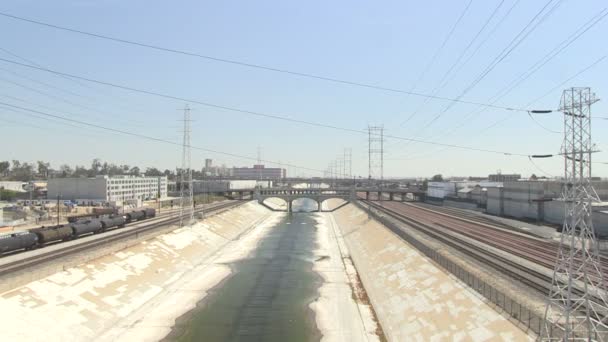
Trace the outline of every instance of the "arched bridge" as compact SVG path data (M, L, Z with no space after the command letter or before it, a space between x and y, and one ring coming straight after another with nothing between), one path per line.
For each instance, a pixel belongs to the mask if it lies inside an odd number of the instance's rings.
M257 200L261 205L267 198L279 198L284 200L287 204L287 211L292 212L292 202L297 199L306 198L316 201L318 205L318 211L321 211L322 204L325 200L334 198L346 200L347 202L356 200L356 192L354 188L284 188L268 188L264 189L256 189L255 195Z

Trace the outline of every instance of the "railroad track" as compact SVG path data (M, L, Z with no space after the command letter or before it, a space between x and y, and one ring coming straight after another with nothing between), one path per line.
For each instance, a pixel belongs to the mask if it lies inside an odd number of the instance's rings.
M420 221L420 216L413 218L404 213L394 209L389 206L382 206L371 201L362 201L365 203L386 215L406 224L411 227L440 242L446 245L454 248L473 258L522 283L544 295L548 295L551 289L552 276L543 273L521 264L515 260L507 256L501 255L488 248L484 248L482 244L469 242L474 239L468 235L466 240L459 236L459 232L451 231L448 226L444 224L440 225L442 229ZM574 292L577 296L583 296L583 289L575 285ZM390 227L387 227L402 237L406 232L402 230L396 231ZM605 313L598 312L596 319L603 320L601 316ZM593 297L592 301L601 303L601 299ZM491 245L497 250L501 250L494 245ZM585 310L584 305L580 310Z
M394 210L370 201L362 201L379 211L380 211L406 224L432 238L446 245L456 249L510 277L516 279L530 287L544 294L547 294L551 284L551 277L522 265L507 257L495 254L477 244L459 238L454 234L447 234L430 225L420 222ZM404 231L394 232L401 236L406 233Z
M82 242L70 247L50 250L44 253L40 253L4 264L0 265L0 277L26 269L37 264L43 264L56 259L65 257L79 253L97 247L109 245L134 236L137 237L141 234L150 232L173 223L179 222L179 216L174 216L150 222L147 224L123 231L117 230L112 231L119 231L118 233L110 234L107 237L94 239L87 241L87 237L82 238ZM240 205L247 201L232 201L227 203L222 203L217 205L199 209L194 213L203 211L208 212L215 212Z

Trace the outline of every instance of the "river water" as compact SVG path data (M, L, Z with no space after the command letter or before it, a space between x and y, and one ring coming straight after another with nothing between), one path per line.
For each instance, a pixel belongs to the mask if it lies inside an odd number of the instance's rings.
M318 296L317 291L321 284L321 279L312 269L314 260L313 251L315 247L315 221L311 213L297 212L286 216L260 241L259 246L251 256L230 265L233 270L232 275L213 289L209 293L192 311L178 319L174 328L164 341L281 341L318 341L321 336L315 324L314 315L308 306ZM294 203L294 210L309 211L316 209L316 202L303 200Z

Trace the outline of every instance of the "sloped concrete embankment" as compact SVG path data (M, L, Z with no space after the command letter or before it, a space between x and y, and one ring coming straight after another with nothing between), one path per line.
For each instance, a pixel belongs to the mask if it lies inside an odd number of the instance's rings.
M44 340L49 341L126 340L134 341L157 340L163 337L170 331L175 319L195 306L198 301L206 295L206 291L216 285L231 273L230 268L221 262L214 263L216 254L227 252L235 258L241 257L257 246L257 242L272 226L280 213L272 213L255 203L251 202L232 210L211 217L190 227L181 228L114 253L52 275L0 294L0 314L3 318L0 334L7 341Z
M379 223L368 218L368 214L351 204L337 211L333 215L372 304L385 335L389 341L427 340L466 340L483 341L490 340L521 341L534 339L497 312L472 290L468 288L451 275L445 272L413 247Z

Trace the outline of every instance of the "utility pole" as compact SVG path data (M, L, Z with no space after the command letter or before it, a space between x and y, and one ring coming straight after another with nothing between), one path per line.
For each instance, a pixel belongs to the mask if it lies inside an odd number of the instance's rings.
M190 124L190 109L187 104L184 109L184 116L183 120L184 124L183 129L183 136L182 165L180 181L180 199L181 203L180 214L180 226L184 226L184 216L187 215L187 223L190 224L193 219L193 191L191 161L191 150L190 135L191 131ZM186 183L188 187L187 192L185 187Z
M599 247L592 221L592 203L600 200L591 183L592 152L596 152L591 140L591 105L599 100L589 87L564 89L559 107L564 116L564 138L561 154L564 158L564 176L563 197L565 208L565 216L556 263L553 274L551 290L547 300L544 323L541 333L541 339L547 341L568 341L572 340L591 341L608 341L608 306L606 300L606 281L604 277L599 255Z
M59 225L60 219L60 208L59 206L61 194L59 193L57 196L56 208L57 214L57 225Z
M380 181L381 186L383 182L384 144L384 126L368 126L368 178L370 183L373 178L379 177Z

